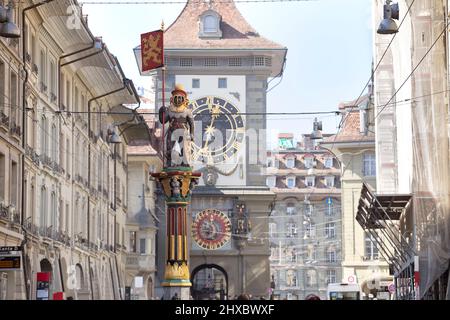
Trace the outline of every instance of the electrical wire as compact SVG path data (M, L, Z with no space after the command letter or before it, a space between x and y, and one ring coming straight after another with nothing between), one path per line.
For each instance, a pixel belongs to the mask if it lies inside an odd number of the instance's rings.
M79 1L79 5L155 5L178 4L186 4L188 1L176 1L172 0L166 1L146 1L148 0L140 1L104 1ZM218 3L228 4L237 3L272 3L305 2L315 2L320 0L233 0L216 0L213 2ZM202 0L197 1L201 2Z
M375 68L371 71L371 75L366 83L357 99L355 101L356 104L358 104L360 99L362 96L365 90L370 83L373 79L375 73L378 68L383 60L398 33L399 30L405 20L415 1L416 0L413 0L409 6L407 11L397 29L397 33L394 33L388 45L384 51L382 55ZM330 150L332 150L336 141L336 139L341 129L346 118L344 115L339 123L338 130L335 136L332 144ZM354 107L348 111L350 112L352 111Z

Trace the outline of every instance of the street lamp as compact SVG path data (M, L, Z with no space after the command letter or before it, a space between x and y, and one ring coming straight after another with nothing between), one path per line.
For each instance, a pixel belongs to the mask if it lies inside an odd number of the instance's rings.
M12 38L19 38L20 36L20 30L17 25L13 22L14 18L14 7L13 2L14 1L10 0L7 9L4 5L0 5L0 35L1 37Z
M383 19L381 22L377 31L377 33L382 34L393 34L398 32L398 27L395 21L393 20L399 20L399 7L398 3L391 4L392 0L386 0L386 4L384 6L384 14Z

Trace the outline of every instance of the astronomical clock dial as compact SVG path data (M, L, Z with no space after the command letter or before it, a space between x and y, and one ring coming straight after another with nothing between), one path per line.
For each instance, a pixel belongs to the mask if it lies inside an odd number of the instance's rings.
M231 237L231 223L226 214L221 211L213 209L206 209L206 210L199 212L192 223L192 236L194 240L201 248L209 250L215 250L221 248L227 243L228 243Z
M239 114L239 109L230 102L222 98L211 96L207 96L196 100L191 103L195 123L202 125L201 131L203 136L201 143L198 141L194 141L193 146L193 160L205 163L211 165L225 162L238 152L244 139L244 133L245 129L243 117Z

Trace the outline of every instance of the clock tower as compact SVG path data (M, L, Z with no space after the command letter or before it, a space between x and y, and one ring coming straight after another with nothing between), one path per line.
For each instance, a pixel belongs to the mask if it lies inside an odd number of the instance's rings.
M193 193L190 209L190 266L192 287L191 292L195 299L227 299L243 293L267 297L270 289L270 277L268 227L268 218L275 195L266 187L264 172L266 149L266 95L268 79L282 75L287 52L286 48L263 37L244 20L233 1L218 1L188 0L180 15L164 32L164 51L166 68L165 97L169 96L176 83L182 84L188 94L195 125L195 131L191 157L194 170L202 172L202 177ZM160 69L154 76L157 108L162 106L162 75ZM161 257L158 268L162 268L165 257Z

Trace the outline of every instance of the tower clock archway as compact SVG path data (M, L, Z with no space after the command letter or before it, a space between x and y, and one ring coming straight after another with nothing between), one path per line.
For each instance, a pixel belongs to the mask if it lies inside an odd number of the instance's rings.
M199 266L198 266L192 271L191 278L192 285L191 290L191 294L194 300L228 300L228 275L224 268L218 265L214 264L204 264Z

